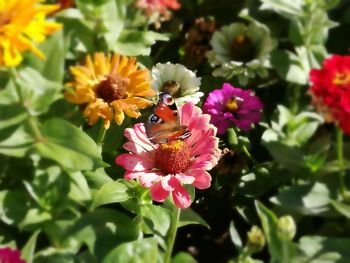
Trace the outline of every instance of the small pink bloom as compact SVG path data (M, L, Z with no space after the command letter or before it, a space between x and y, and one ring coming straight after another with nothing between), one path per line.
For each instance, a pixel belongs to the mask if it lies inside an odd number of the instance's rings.
M10 247L2 247L4 248L0 248L0 263L26 263L24 259L23 261L20 257L21 257L20 252L19 250L8 248Z
M124 148L131 153L121 154L116 159L116 163L124 167L126 171L125 178L129 180L136 179L145 187L150 188L152 200L162 202L171 194L176 206L182 208L186 208L190 206L191 202L190 195L182 185L189 184L199 189L205 189L211 186L211 175L206 171L213 168L217 163L221 152L218 147L218 139L216 136L216 128L209 124L210 116L203 114L201 110L192 103L188 102L179 108L180 125L186 125L191 133L191 136L185 140L177 140L162 144L152 144L147 137L143 123L135 124L133 128L126 129L124 134L130 140L124 144Z
M259 98L253 95L252 90L245 90L231 86L229 83L224 83L222 89L217 89L209 93L209 95L203 106L203 111L211 116L211 123L217 127L219 134L224 134L229 127L233 124L242 130L247 131L251 128L252 124L260 122L261 111L263 106Z
M157 15L158 17L156 21L156 26L159 27L161 22L164 21L168 20L171 18L171 14L170 10L176 10L180 8L181 7L180 3L177 2L177 0L139 0L135 3L138 8L143 9L146 15L149 16Z

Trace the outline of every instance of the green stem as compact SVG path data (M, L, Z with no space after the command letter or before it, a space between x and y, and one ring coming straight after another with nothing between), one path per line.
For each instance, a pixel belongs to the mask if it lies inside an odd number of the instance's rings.
M341 129L337 128L336 131L336 148L337 156L339 164L340 171L339 174L340 192L343 198L346 200L348 199L348 196L345 181L344 163L343 152L343 134Z
M97 144L102 145L103 145L103 144L105 137L107 129L106 129L102 126L99 133L97 140Z
M17 80L16 81L18 75L16 69L14 68L10 68L10 75L12 79L13 80L17 95L21 104L26 110L29 116L27 120L32 133L37 140L40 140L43 136L39 128L39 126L37 118L31 114L28 108L26 107L24 97L20 86L18 85Z
M282 244L283 263L289 263L290 261L289 250L288 243L287 241L283 241Z
M167 245L167 249L165 253L164 262L165 263L170 263L174 244L179 220L181 210L177 207L174 204L174 209L173 211L171 225L168 235Z
M243 152L253 164L258 166L259 165L255 159L253 158L245 145L244 144L242 148Z
M301 93L301 86L299 85L293 85L291 86L292 92L291 110L291 111L293 114L297 114L299 109L299 101Z

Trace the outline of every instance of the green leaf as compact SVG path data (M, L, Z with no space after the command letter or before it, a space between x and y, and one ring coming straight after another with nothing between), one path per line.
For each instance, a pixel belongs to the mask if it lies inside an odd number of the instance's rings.
M22 257L26 262L27 263L31 263L33 262L34 254L37 238L40 232L41 231L36 231L30 238L22 249L21 251L21 255Z
M288 18L295 16L297 17L301 15L302 11L302 6L304 1L299 0L295 1L283 0L261 0L262 4L260 7L261 10L272 10Z
M82 173L80 172L75 172L73 173L69 173L69 174L71 181L69 196L69 198L75 201L80 202L85 202L91 200L91 196L89 186L86 179Z
M15 124L25 117L27 117L27 113L26 115L21 113L15 117L6 119L4 118L4 122L0 121L0 125L8 126L7 128L0 130L0 153L5 155L19 157L23 157L30 148L34 142L32 136L28 134L24 125L20 123Z
M171 259L171 263L197 263L197 261L189 254L184 252L180 252L178 253Z
M282 250L283 245L282 241L278 238L277 231L277 220L278 220L274 213L271 211L261 203L258 201L256 201L255 204L257 211L258 214L261 221L262 225L267 241L270 254L275 261L278 262L283 262L282 259L283 259Z
M272 202L282 207L287 210L299 213L305 215L316 215L324 213L329 211L330 193L329 189L324 184L316 182L318 183L308 183L304 185L300 185L292 186L288 188L284 189L275 197L271 198L271 202Z
M64 75L64 70L65 48L63 36L63 30L60 30L53 35L47 38L45 42L40 45L39 48L44 55L45 55L45 59L43 60L38 59L34 54L30 53L29 52L27 64L32 68L40 72L42 76L48 80L53 82L62 83Z
M35 148L39 154L46 158L52 159L64 167L73 171L90 170L105 166L105 164L102 160L99 148L93 140L81 130L77 128L68 122L60 119L50 119L43 125L42 131L44 138L35 145Z
M316 236L305 236L300 239L299 245L299 249L306 254L305 255L301 255L297 258L296 258L295 262L322 263L349 263L350 253L349 249L350 245L350 239L346 238L331 238Z
M74 224L74 225L68 228L66 233L67 241L72 238L77 242L86 244L92 254L96 256L99 262L116 246L124 242L135 240L139 235L139 231L135 222L129 217L124 214L113 209L102 208L98 208L93 211L82 215Z
M207 227L209 230L210 228L210 227L204 219L194 211L190 208L186 208L188 209L183 209L181 210L179 222L178 227L181 227L187 225L194 224L198 224Z
M273 141L271 142L264 143L264 144L270 153L276 161L284 167L288 169L290 169L294 171L297 169L306 169L303 158L303 153L299 148L283 144L277 141L275 142Z
M21 90L23 95L24 105L29 111L33 115L38 115L46 112L49 108L53 102L62 96L60 92L63 86L59 83L53 82L43 77L41 73L31 68L26 67L20 70L16 79L17 84ZM12 88L15 89L14 84L11 80L8 85L12 85Z
M141 205L140 208L140 214L144 217L144 221L152 231L155 234L159 234L164 237L167 233L170 227L171 219L171 215L169 210L160 206L155 206L151 204L147 204L145 205Z
M85 171L84 174L88 182L90 188L95 189L99 189L104 185L108 183L113 181L112 178L110 178L103 168L98 168L97 170L93 171Z
M293 83L302 84L302 85L307 84L308 78L309 70L308 66L304 63L307 58L305 54L301 53L298 55L289 51L275 50L271 54L271 63L273 67L281 77L285 80Z
M120 245L110 252L107 256L101 263L142 263L146 262L151 263L157 263L157 241L153 238L145 238L140 240L130 242Z
M13 104L9 105L0 105L0 130L6 129L10 127L16 126L24 121L28 116L28 115L24 107L20 105L16 104ZM2 138L1 134L2 136L3 131L1 131L0 139Z
M134 31L124 30L121 35L117 42L113 46L113 51L126 55L131 56L137 56L142 55L146 56L150 55L151 50L151 46L157 41L164 41L168 40L168 37L164 35L151 31Z
M341 214L350 219L350 205L345 204L341 202L334 200L330 200L331 205Z
M95 196L94 195L94 199L92 207L95 208L102 205L106 204L123 202L127 200L131 197L130 196L127 191L128 191L128 187L122 183L118 181L114 181L106 184L99 190L97 192Z
M229 230L231 239L236 248L240 251L243 247L243 244L241 239L235 226L233 221L231 221L230 224Z
M0 219L5 223L11 225L18 225L25 217L31 205L28 201L28 197L24 191L15 190L17 191L0 191Z

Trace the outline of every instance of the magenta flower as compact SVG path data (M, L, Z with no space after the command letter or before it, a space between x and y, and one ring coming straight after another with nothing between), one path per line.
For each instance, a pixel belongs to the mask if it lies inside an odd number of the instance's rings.
M222 89L217 89L209 93L209 95L203 106L203 111L211 115L211 123L218 128L218 134L224 134L228 128L232 123L242 130L247 131L251 128L252 124L260 122L261 112L263 106L259 98L253 95L252 90L243 90L232 86L228 83L224 83Z
M21 258L20 251L15 249L13 251L11 248L7 247L2 247L4 248L0 248L0 263L26 263L24 259L23 261Z
M134 179L138 179L141 185L150 189L152 199L159 202L163 202L171 193L176 206L180 208L186 208L190 206L191 202L190 196L188 192L183 186L183 184L190 184L199 189L204 189L210 187L211 181L211 175L206 171L213 168L217 163L221 152L218 147L218 139L216 136L216 128L209 124L210 116L202 113L203 112L190 101L179 108L180 124L187 126L192 135L185 140L177 140L161 144L152 144L146 134L143 123L134 124L134 128L129 128L125 130L124 135L130 140L124 144L124 148L131 153L121 154L116 159L116 163L124 167L126 171L125 178L129 180Z

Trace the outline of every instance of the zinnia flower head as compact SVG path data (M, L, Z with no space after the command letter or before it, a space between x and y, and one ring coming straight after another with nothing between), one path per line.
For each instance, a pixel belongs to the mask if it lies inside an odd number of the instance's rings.
M192 135L185 140L176 140L161 144L152 144L147 137L144 125L140 123L131 128L126 129L124 134L130 140L124 144L124 148L131 153L119 155L116 159L116 163L124 167L126 171L125 176L126 179L138 179L141 185L150 189L152 199L159 202L163 202L171 193L173 199L176 206L182 208L186 208L190 206L191 202L190 195L182 184L189 184L199 189L204 189L210 187L211 181L211 175L206 171L211 169L217 164L220 153L218 146L218 139L216 136L216 128L209 124L210 116L202 113L203 112L190 101L179 108L180 124L187 126Z
M178 106L182 105L186 102L191 101L196 105L200 100L200 96L201 98L204 94L199 91L201 82L199 78L196 77L195 73L188 69L184 66L180 64L173 64L169 62L164 64L160 63L156 64L152 69L152 79L153 81L152 86L155 91L159 93L164 92L170 94L173 98Z
M217 127L219 134L224 134L228 128L233 124L242 130L247 131L251 128L252 124L260 122L261 112L263 106L259 98L255 96L251 90L243 90L232 86L228 83L225 83L221 89L217 89L209 93L208 97L203 106L204 112L211 115L211 123Z
M325 116L325 120L329 122L336 122L345 133L350 135L350 60L350 56L344 56L334 55L324 61L322 69L312 69L310 72L310 80L312 84L310 92L313 99L313 102L317 110L321 112Z
M12 67L17 65L22 61L22 57L21 53L27 50L31 51L40 58L45 59L44 55L34 44L44 42L47 35L49 35L55 32L61 28L61 25L57 23L45 21L45 16L59 9L59 5L41 5L39 0L0 0L0 66Z
M21 257L20 252L19 250L14 250L8 247L2 247L4 248L0 248L0 263L26 263L24 259L23 261L20 257Z
M269 65L269 54L275 46L275 42L270 37L269 29L265 26L253 20L249 25L237 22L223 27L214 33L210 43L213 49L207 53L208 58L210 63L213 67L220 66L213 71L213 76L221 76L230 79L236 75L241 85L245 85L248 81L249 78L254 78L257 74L261 77L266 77L268 73L266 69Z
M84 115L86 116L90 125L95 124L99 118L104 118L104 127L108 128L112 119L120 126L126 115L132 118L137 118L141 115L140 111L153 103L145 98L147 96L154 96L155 92L151 89L149 73L147 69L139 69L136 59L116 54L110 55L106 55L102 53L95 53L93 59L88 54L84 65L70 67L70 71L74 77L74 82L66 84L74 90L65 92L66 99L72 103L85 105Z
M202 63L206 57L206 53L210 48L209 43L212 37L212 36L216 29L216 23L213 17L206 18L202 17L196 19L193 26L189 30L186 35L186 40L184 46L186 53L185 57L186 63L194 66L198 65Z
M154 25L155 23L156 27L160 27L160 22L168 20L171 18L171 14L169 10L176 10L180 8L181 7L180 2L179 4L177 0L139 0L135 3L137 7L144 10L146 15L149 17L154 20Z
M138 0L136 4L136 6L142 9L145 9L148 14L153 14L151 13L157 12L164 15L165 14L168 12L168 9L175 10L179 9L182 6L176 1L178 0Z

